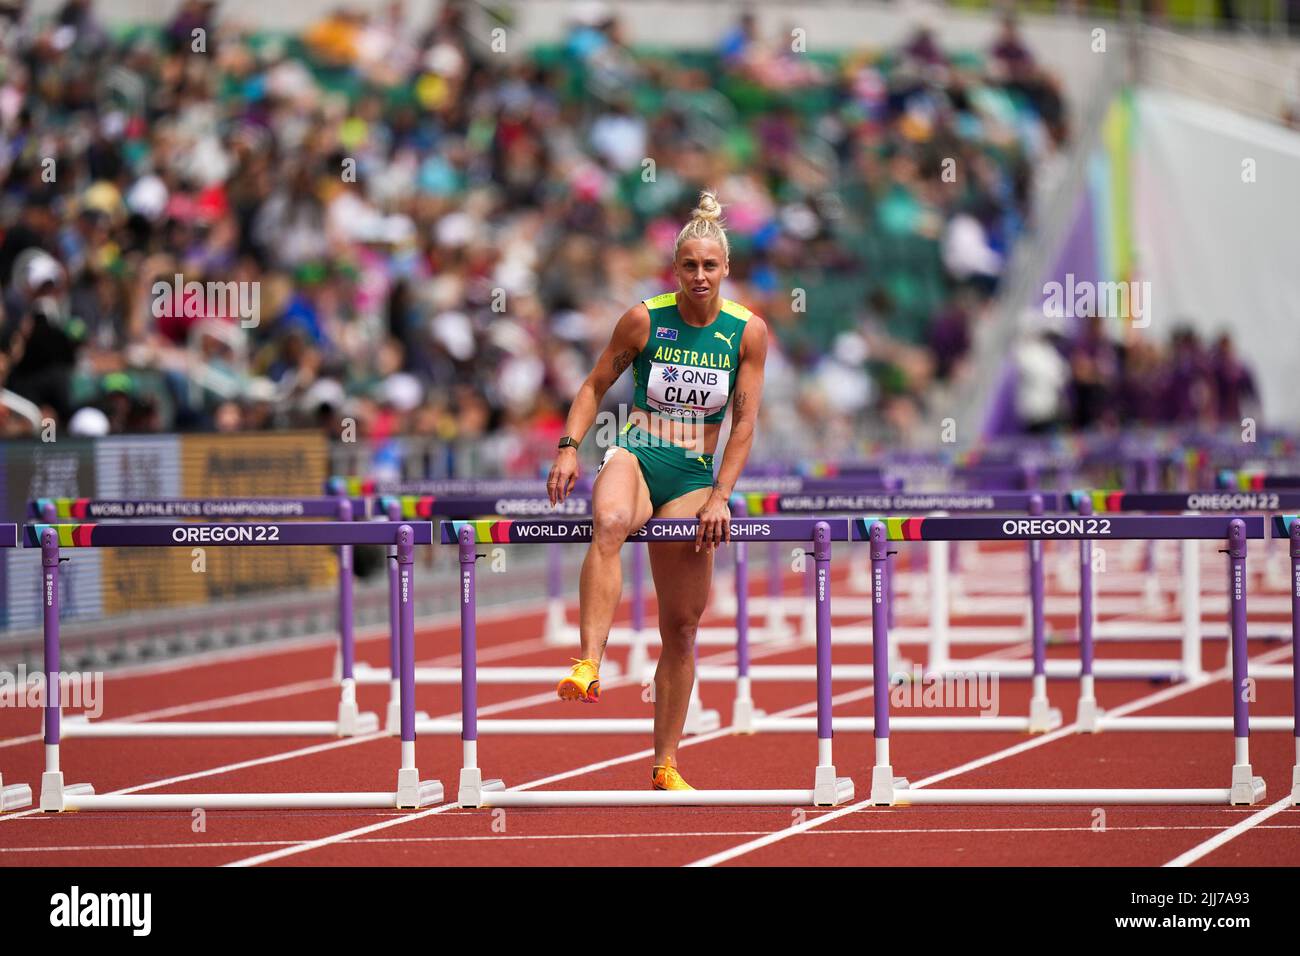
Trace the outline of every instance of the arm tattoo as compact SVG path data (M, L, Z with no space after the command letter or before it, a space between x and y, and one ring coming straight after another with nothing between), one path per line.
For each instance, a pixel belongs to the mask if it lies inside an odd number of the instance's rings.
M626 350L616 355L613 362L613 366L615 378L619 377L634 360L636 356L635 352L631 350Z
M739 417L743 412L747 399L747 393L743 392L739 392L735 396L733 403L733 418Z

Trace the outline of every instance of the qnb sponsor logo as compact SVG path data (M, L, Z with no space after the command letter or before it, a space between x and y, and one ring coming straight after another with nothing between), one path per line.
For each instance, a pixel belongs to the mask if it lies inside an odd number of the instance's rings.
M50 925L54 927L109 927L130 928L134 936L141 937L151 935L152 893L103 893L83 892L74 884L68 893L56 893L51 898Z
M993 717L999 714L999 675L995 672L972 671L937 673L924 673L920 666L914 665L910 672L900 671L891 676L890 703L895 707L962 709L978 708L980 717Z
M25 665L20 664L15 671L0 671L0 708L44 708L50 701L47 676L43 671L28 672ZM64 709L81 709L86 717L93 719L100 717L103 711L103 672L59 672L57 676L59 705Z
M259 281L200 282L192 280L187 283L178 272L171 283L161 280L154 283L151 290L153 296L152 313L155 318L173 317L196 318L238 318L244 328L256 327L260 321L260 285Z
M1096 316L1103 318L1131 321L1134 328L1146 328L1151 324L1152 304L1151 283L1146 281L1096 282L1076 279L1073 273L1067 273L1064 283L1052 281L1043 285L1043 316L1050 318L1082 318Z

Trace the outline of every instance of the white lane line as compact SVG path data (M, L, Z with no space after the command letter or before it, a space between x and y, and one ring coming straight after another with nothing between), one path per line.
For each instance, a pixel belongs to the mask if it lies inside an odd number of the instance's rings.
M1229 828L1220 832L1215 836L1164 864L1165 867L1176 868L1189 866L1215 850L1293 805L1289 792L1284 798Z
M711 867L739 857L821 826L830 821L871 806L869 798L815 819L811 819L687 864L691 867ZM1074 723L1070 723L1055 731L968 762L958 767L935 774L911 784L911 788L917 789L996 762L1073 734ZM1217 680L1231 678L1231 668L1224 668L1206 676L1204 680L1175 686L1135 700L1114 709L1110 713L1129 712L1200 689ZM1255 663L1263 663L1287 649L1280 648L1251 660Z
M636 840L643 839L762 836L770 832L766 830L741 830L664 832L656 830L648 832L537 834L432 835L405 837L393 836L352 840L352 844L406 844L484 842L517 842L575 840ZM206 842L44 846L0 848L0 854L59 852L179 850L292 846L295 840L247 840ZM893 835L914 835L1096 832L1091 825L1074 826L949 827L925 827L818 830L809 835L830 837L845 835L886 837ZM1141 826L1108 826L1105 832L1211 831L1220 829L1213 825L1145 825ZM1300 822L1260 827L1259 830L1300 831Z

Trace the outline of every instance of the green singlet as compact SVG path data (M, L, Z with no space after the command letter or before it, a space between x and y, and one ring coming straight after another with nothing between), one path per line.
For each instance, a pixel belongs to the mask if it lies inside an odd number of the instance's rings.
M648 342L633 362L635 407L671 420L721 424L732 395L739 361L741 339L751 311L725 298L717 318L704 328L685 323L676 305L676 294L670 292L645 300L651 320ZM617 446L625 448L638 460L655 508L696 489L713 486L713 455L695 455L693 450L660 439L629 423L618 437ZM613 454L613 448L606 454L605 461Z

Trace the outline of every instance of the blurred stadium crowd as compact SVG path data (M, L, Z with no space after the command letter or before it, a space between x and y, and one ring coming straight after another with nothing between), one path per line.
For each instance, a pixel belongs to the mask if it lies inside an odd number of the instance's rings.
M788 33L765 37L743 16L707 51L642 50L598 4L575 16L563 43L503 57L467 28L464 4L447 2L424 29L407 29L400 1L372 15L341 8L296 37L259 35L222 22L216 3L186 0L166 28L109 33L88 0L69 0L49 23L0 10L0 229L4 386L80 434L312 426L376 441L401 433L487 442L509 471L529 472L550 458L570 398L620 315L637 300L669 289L672 240L703 186L719 191L734 251L728 294L767 318L775 331L761 432L792 454L815 442L846 448L867 421L903 433L918 423L935 388L962 376L973 325L986 313L1013 244L1032 220L1035 186L1058 171L1070 133L1059 82L1030 52L1010 19L990 50L944 51L924 26L901 49L835 54L792 50ZM1186 335L1167 349L1121 347L1096 330L1077 341L1036 339L1060 360L1030 355L1020 363L1053 398L1023 399L1034 428L1093 424L1111 414L1159 419L1228 414L1219 383L1233 378L1237 403L1249 396L1220 350L1210 353ZM256 283L257 323L176 284ZM1143 390L1191 378L1206 397L1169 408ZM30 424L6 410L5 435L30 434ZM608 397L610 406L631 398L627 381ZM1122 410L1115 399L1122 368L1128 385Z

